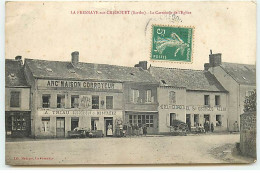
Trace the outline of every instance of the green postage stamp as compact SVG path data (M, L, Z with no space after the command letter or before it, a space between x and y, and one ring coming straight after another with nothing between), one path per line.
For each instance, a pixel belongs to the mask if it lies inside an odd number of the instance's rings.
M193 37L194 28L192 27L185 27L167 26L153 25L152 28L152 42L151 59L154 60L165 60L169 61L188 62L192 62Z

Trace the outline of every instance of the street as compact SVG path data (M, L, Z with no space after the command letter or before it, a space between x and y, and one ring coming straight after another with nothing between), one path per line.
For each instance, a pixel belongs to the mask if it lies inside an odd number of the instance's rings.
M60 139L38 140L14 142L6 142L6 163L9 164L23 165L38 164L97 164L173 164L218 163L230 163L229 161L216 157L216 152L222 152L213 149L218 149L225 145L234 146L236 142L239 142L239 134L215 134L211 135L202 135L180 136L160 136L121 138L95 138L73 139ZM233 160L232 163L237 162Z

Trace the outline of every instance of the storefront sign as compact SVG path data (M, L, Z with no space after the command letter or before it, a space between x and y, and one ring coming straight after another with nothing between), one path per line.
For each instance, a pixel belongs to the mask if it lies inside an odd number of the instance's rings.
M186 108L186 111L226 111L226 108L224 107L218 107L220 106L216 107L202 106L196 106L192 105L188 106L182 105L174 105L168 104L170 105L163 104L159 106L159 109L168 109L181 110L185 110Z
M91 110L63 110L65 109L61 110L55 109L57 110L38 110L38 115L41 116L118 116L122 115L122 111L116 110L95 110L97 111Z
M58 88L56 87L63 88L82 88L100 90L115 90L113 89L121 90L122 88L122 83L103 82L99 82L83 81L77 81L59 80L39 80L38 83L38 87L51 88Z

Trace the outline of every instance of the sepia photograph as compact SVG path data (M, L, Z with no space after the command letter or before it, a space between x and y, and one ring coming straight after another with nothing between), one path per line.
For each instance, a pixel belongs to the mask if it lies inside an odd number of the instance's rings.
M155 1L145 2L30 2L12 1L5 4L5 104L5 164L14 166L61 165L174 165L212 165L253 164L257 161L256 125L256 1L190 2L159 2Z

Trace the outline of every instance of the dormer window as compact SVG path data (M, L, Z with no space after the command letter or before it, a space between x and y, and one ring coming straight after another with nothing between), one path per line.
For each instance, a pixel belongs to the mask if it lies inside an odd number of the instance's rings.
M71 73L75 73L75 70L73 69L69 69L70 74Z
M165 80L161 80L162 83L165 84L166 84Z
M49 72L53 72L53 70L49 68L46 68L46 71Z

